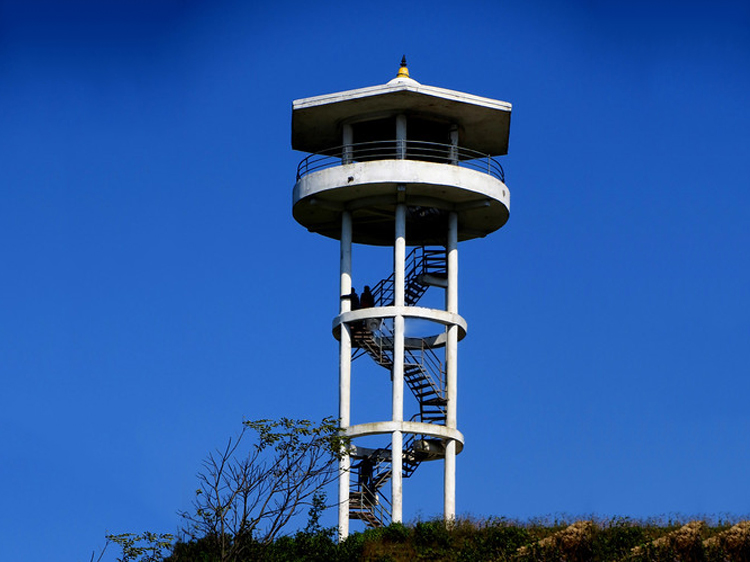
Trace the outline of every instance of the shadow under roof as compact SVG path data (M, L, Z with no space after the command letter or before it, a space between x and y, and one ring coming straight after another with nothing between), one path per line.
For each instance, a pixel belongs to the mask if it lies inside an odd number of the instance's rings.
M342 127L344 123L398 114L430 116L458 124L460 128L460 146L494 156L507 154L509 135L511 104L506 102L441 88L422 85L413 79L393 79L386 84L295 100L293 104L292 123L292 149L312 153L321 152L342 144Z

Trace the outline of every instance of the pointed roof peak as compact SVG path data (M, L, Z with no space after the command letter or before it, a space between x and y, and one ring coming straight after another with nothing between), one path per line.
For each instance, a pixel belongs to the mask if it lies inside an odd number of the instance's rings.
M407 56L403 55L401 60L400 67L397 74L397 78L409 78L409 71L407 66L406 57Z
M403 55L401 61L399 69L396 77L391 80L386 84L391 85L398 85L400 84L414 86L421 86L418 82L410 77L405 55Z

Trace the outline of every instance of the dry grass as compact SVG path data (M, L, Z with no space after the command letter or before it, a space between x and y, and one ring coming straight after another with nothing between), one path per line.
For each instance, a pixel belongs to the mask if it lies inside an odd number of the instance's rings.
M517 551L518 556L522 557L530 555L536 551L540 551L544 552L552 550L558 550L564 553L571 553L575 552L581 548L581 546L591 541L595 527L593 521L586 520L576 522L557 532L540 540L533 544L520 547Z

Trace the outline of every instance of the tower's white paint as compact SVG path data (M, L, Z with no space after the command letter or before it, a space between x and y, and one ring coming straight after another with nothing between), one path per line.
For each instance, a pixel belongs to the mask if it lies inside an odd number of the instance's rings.
M339 495L339 539L348 537L350 518L358 518L371 527L403 520L403 485L423 461L444 460L444 516L447 522L456 517L456 458L465 441L457 426L458 374L458 343L466 334L466 322L458 313L458 242L488 235L503 226L509 217L510 196L501 167L494 158L507 153L511 105L505 102L420 84L409 77L404 61L397 77L387 84L297 100L292 105L292 148L312 153L300 163L293 195L295 219L311 231L340 241L340 308L333 322L333 334L339 341L339 415L342 431L353 440L351 450L340 462ZM352 356L361 361L373 361L391 375L382 377L382 384L391 384L391 419L352 424L351 387L358 382ZM393 270L374 286L375 306L352 307L352 285L359 290L375 280L358 280L351 260L357 244L393 247ZM425 308L419 301L426 290L444 291L444 309ZM409 334L409 322L417 319L435 328L428 336ZM381 435L385 440L379 448L361 446L361 438ZM418 412L405 412L405 394L415 396Z

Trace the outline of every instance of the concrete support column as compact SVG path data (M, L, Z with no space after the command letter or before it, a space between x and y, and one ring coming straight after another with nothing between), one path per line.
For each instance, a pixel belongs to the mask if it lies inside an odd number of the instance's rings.
M404 380L404 316L399 314L394 317L393 370L392 419L396 422L403 422ZM394 306L404 306L405 300L406 217L406 206L403 202L396 205L394 256ZM403 475L403 436L401 431L397 430L392 433L392 522L401 522L403 510L402 491Z
M397 159L405 159L407 150L406 151L407 131L407 120L405 115L401 114L396 117L396 128L397 150Z
M343 134L342 143L343 147L342 152L342 164L350 164L353 159L353 151L352 147L353 141L353 132L351 124L344 124L342 128L343 130Z
M343 324L340 337L339 364L339 423L342 428L347 428L350 424L351 384L351 332L348 324ZM350 211L343 211L341 221L340 268L340 313L351 311L351 301L349 297L352 290L351 274L352 270L352 220ZM339 462L339 541L343 540L349 535L349 481L350 459L349 455L344 455Z
M446 426L450 428L457 428L457 356L458 328L455 324L448 327L446 350L446 387L447 409ZM446 291L446 311L458 314L458 221L456 212L449 213L448 236L446 245L448 281ZM446 445L446 449L444 469L444 516L447 524L452 522L455 518L456 444L455 440L449 440Z

